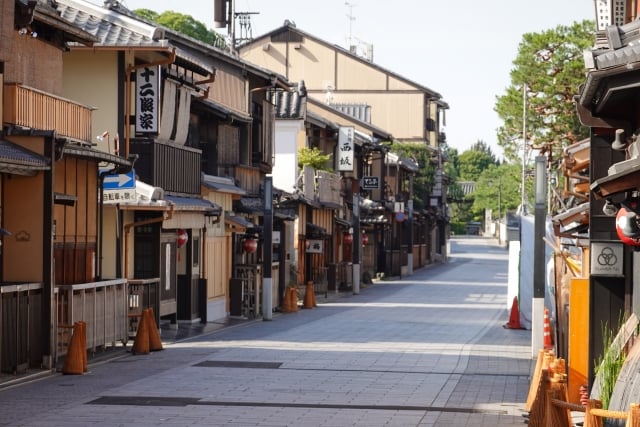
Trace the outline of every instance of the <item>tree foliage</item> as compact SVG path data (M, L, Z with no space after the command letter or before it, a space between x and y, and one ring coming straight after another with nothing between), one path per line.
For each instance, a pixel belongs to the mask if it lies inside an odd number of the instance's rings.
M522 198L521 187L521 165L517 163L504 163L500 165L492 165L483 172L476 183L476 188L473 194L473 204L471 209L477 218L482 218L484 210L491 209L494 217L503 216L509 211L513 211L517 209L521 203Z
M303 147L298 150L298 166L301 170L304 165L310 166L317 170L321 170L330 171L332 170L328 163L332 156L332 154L325 154L316 147L311 148Z
M523 136L528 145L547 153L551 153L556 160L563 148L588 136L589 129L580 124L575 111L574 96L578 94L578 86L583 83L586 71L583 60L583 51L593 45L595 30L594 22L586 20L539 33L530 33L524 34L511 70L511 83L504 95L498 97L494 108L504 124L498 129L498 144L502 147L506 159L513 161L521 157Z
M198 21L191 16L171 11L166 11L160 14L149 9L137 9L132 11L137 15L147 20L177 31L183 34L218 48L224 49L226 46L223 36L207 28L202 22Z
M495 156L492 152L490 147L482 140L478 140L470 149L463 152L458 158L458 170L460 179L466 181L476 181L483 171L492 165L496 165L497 163Z

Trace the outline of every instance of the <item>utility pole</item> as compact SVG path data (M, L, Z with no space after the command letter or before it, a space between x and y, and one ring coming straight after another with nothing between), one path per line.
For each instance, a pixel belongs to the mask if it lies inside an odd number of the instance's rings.
M262 294L263 320L272 320L272 313L273 309L272 298L272 264L273 246L272 242L273 228L273 177L267 174L264 179L264 213L263 236L263 285Z
M545 289L545 272L546 268L544 238L545 223L547 178L546 173L546 156L537 156L535 159L535 202L534 235L535 239L534 248L533 295L532 314L532 356L538 353L539 350L544 348L544 311Z
M526 129L526 109L527 93L528 87L526 82L523 87L523 122L522 137L523 141L522 146L522 166L521 189L521 214L522 216L526 215L527 211L526 204L526 191L525 187L526 175L527 142Z

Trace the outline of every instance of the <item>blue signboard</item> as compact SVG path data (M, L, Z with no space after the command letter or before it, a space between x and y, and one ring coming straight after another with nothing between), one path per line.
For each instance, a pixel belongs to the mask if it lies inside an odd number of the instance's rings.
M135 173L133 169L129 173L123 174L108 174L104 177L103 186L103 190L110 190L135 189Z

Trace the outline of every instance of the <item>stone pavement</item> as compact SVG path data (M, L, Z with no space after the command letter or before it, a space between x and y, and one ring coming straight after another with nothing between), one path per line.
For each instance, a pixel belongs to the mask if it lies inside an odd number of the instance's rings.
M529 331L504 329L509 316L507 300L507 251L488 239L453 239L451 263L423 269L406 278L380 281L363 288L359 295L317 297L318 308L274 316L272 321L239 322L233 325L209 325L181 340L177 330L172 341L163 330L164 350L146 355L125 354L89 366L88 374L76 376L58 374L0 389L0 426L380 426L495 427L524 425L523 408L526 401L532 364Z

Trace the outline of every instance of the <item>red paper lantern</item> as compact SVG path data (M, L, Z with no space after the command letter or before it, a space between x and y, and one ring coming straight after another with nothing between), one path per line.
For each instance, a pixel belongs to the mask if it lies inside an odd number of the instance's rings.
M640 227L638 223L637 215L633 212L621 207L618 212L616 218L616 231L621 241L625 244L633 246L640 246Z
M347 244L351 244L353 241L353 235L351 234L345 234L344 237L344 243Z
M363 231L362 238L362 244L363 246L368 244L369 239L367 234L364 232Z
M188 234L186 230L182 229L180 229L179 231L178 229L177 242L177 247L179 248L183 246L187 243L188 239Z
M255 252L257 249L257 242L255 239L251 238L246 238L243 243L243 248L245 252L251 253Z

